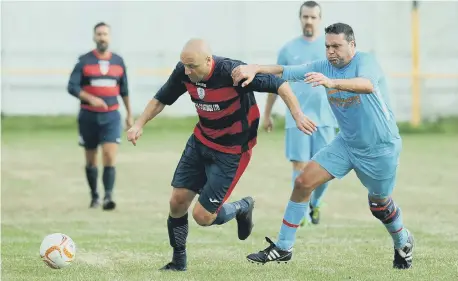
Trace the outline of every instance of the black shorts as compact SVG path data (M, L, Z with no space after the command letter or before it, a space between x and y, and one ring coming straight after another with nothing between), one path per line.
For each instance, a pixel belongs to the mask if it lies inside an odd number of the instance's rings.
M193 134L188 141L175 171L172 182L172 186L176 188L185 188L200 194L199 199L200 204L210 213L216 213L228 198L248 165L251 157L251 150L240 154L229 154L217 151L202 144Z
M79 113L78 118L79 140L79 145L91 150L97 148L99 144L108 143L120 143L121 139L121 133L122 129L121 118L119 111L103 112L93 112L83 109Z

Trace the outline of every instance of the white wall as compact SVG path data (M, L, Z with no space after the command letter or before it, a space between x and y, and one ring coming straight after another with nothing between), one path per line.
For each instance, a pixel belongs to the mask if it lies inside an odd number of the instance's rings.
M123 56L129 68L130 87L134 111L138 114L167 77L163 75L147 75L139 73L139 69L161 69L173 67L178 60L183 43L193 36L203 37L209 41L215 54L255 63L273 63L276 59L276 53L285 42L299 34L298 8L302 2L137 2L124 1L120 2L2 2L2 112L6 114L75 114L79 103L65 92L68 74L76 61L77 56L93 48L91 38L93 25L99 21L105 21L112 25L113 35L112 48ZM374 52L378 57L387 74L403 72L408 72L411 66L410 2L340 2L322 2L324 26L339 21L352 25L355 31L358 49ZM424 72L458 73L458 38L456 30L458 23L458 2L420 2L421 24L421 67ZM458 79L433 79L422 81L422 95L423 115L429 117L441 114L458 114ZM410 80L405 78L391 78L390 83L393 105L398 118L403 120L410 119ZM167 109L166 114L186 115L195 114L187 96L183 96L176 105ZM260 106L264 106L265 94L258 94ZM280 102L275 109L282 114L285 107ZM36 70L28 75L24 74L23 70ZM60 70L53 74L49 70Z

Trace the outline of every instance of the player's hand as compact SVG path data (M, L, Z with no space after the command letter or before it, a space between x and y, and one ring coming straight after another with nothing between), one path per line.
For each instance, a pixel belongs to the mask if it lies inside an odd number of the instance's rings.
M251 83L257 73L258 67L257 65L240 65L233 69L233 70L231 74L234 84L232 85L237 86L238 86L240 82L241 81L245 79L247 80L242 83L241 87L244 87Z
M108 108L108 107L104 100L98 97L92 97L89 101L90 105L96 107L103 108L105 110L109 109Z
M273 120L271 116L266 116L268 115L264 116L263 123L263 127L265 131L269 133L270 132L272 131L273 127Z
M143 129L134 125L127 131L127 137L128 141L132 142L132 143L135 147L138 139L139 139L143 132Z
M335 86L335 84L332 79L331 79L327 77L321 73L315 72L310 72L305 74L305 79L304 81L309 84L312 84L313 87L319 86L323 86L327 88L334 88Z
M128 114L125 120L125 122L126 128L130 128L132 127L134 123L134 119L132 115L130 114Z
M298 129L307 134L310 135L317 130L316 125L313 121L306 116L302 115L302 117L296 119L296 125Z

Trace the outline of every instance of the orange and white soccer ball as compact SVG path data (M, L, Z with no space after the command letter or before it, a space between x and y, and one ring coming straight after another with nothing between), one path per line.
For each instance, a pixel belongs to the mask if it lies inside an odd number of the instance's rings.
M64 234L60 233L55 233L46 236L43 240L40 247L40 255L45 264L54 269L60 269L66 267L72 263L75 258L76 250L76 246L72 239L68 236Z

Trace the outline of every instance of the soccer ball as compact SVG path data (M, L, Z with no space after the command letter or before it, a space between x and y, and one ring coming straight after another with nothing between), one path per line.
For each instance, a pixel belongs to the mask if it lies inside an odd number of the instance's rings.
M46 236L43 240L40 247L40 255L45 264L54 269L60 269L66 267L72 263L75 257L76 249L75 243L73 241L70 237L64 234L60 233L55 233Z

